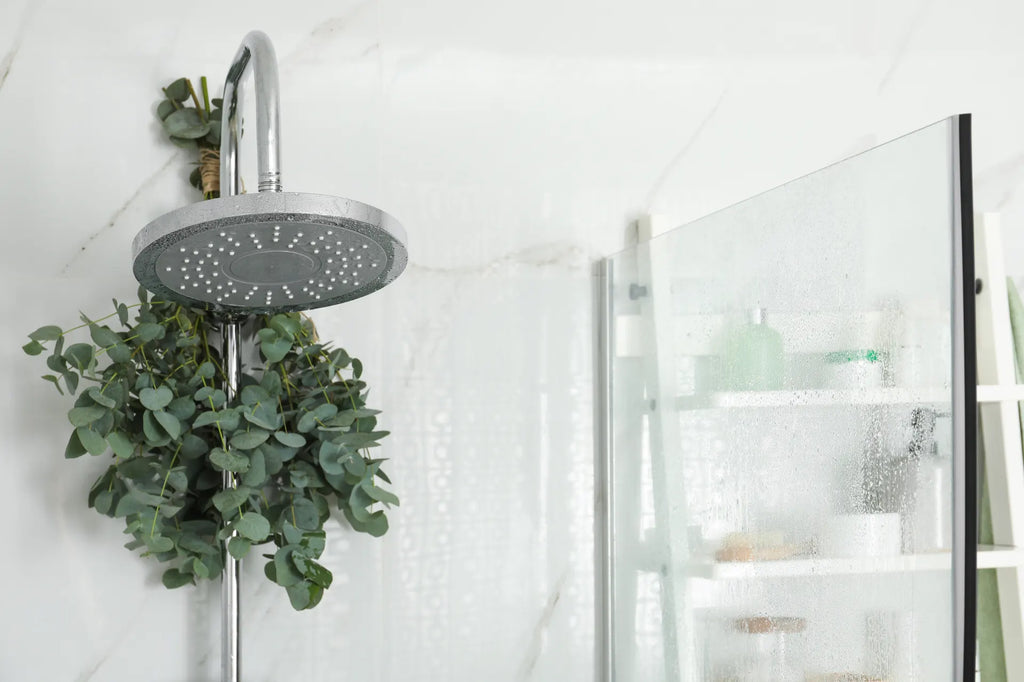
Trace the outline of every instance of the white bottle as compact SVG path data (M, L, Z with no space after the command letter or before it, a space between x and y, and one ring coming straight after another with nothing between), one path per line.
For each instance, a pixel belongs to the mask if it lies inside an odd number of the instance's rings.
M952 470L951 441L942 434L949 428L948 419L941 419L936 421L936 440L920 454L917 482L914 527L914 552L932 552L952 549L952 491L951 484Z

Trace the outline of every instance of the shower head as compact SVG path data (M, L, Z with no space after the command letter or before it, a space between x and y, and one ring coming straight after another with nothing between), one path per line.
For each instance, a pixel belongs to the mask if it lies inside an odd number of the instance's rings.
M182 207L151 222L136 236L134 269L137 279L154 294L214 310L252 314L303 310L342 303L374 292L395 279L406 266L405 235L400 225L384 212L361 202L328 196L301 193L264 192L205 201Z
M191 305L230 314L260 314L311 309L345 302L372 293L398 277L407 265L406 235L401 225L384 211L353 200L329 196L280 191L277 65L272 45L264 33L254 31L246 36L225 81L221 157L221 198L188 205L157 218L142 229L133 241L134 275L152 293ZM239 194L237 147L239 126L238 111L241 81L252 62L256 88L259 193Z

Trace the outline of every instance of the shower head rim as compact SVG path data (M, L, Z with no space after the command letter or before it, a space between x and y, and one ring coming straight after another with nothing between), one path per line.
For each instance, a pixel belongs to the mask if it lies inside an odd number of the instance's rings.
M188 305L230 315L265 314L306 310L334 305L359 298L378 290L399 276L407 265L406 232L398 221L383 210L355 200L326 195L292 192L260 192L213 199L183 206L159 217L148 224L134 238L132 250L134 275L154 295L166 296ZM292 224L298 222L338 228L358 234L381 248L387 260L378 276L344 293L319 300L307 300L296 304L242 305L216 303L201 296L193 297L170 288L162 281L157 268L158 258L178 243L196 236L210 234L213 240L225 228L258 223Z

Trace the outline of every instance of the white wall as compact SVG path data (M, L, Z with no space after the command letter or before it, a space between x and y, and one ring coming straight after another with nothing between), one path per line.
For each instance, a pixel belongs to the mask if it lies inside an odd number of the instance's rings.
M6 550L0 564L0 680L216 680L219 645L216 588L168 592L159 585L159 570L123 550L119 525L85 508L88 485L104 465L95 459L62 460L68 405L37 378L44 368L19 350L27 332L45 323L72 324L79 309L97 315L133 293L130 240L149 219L195 198L187 186L188 158L163 141L152 112L160 86L184 74L220 82L241 37L253 27L270 33L281 61L285 188L349 196L383 207L404 222L410 234L410 266L397 282L370 298L315 314L323 333L362 358L392 436L385 447L402 504L382 542L336 528L326 556L337 580L317 610L297 615L250 561L243 588L245 680L477 681L593 679L591 262L623 247L626 222L646 210L668 214L681 223L953 113L974 111L976 207L1003 212L1010 273L1024 270L1024 42L1020 38L1024 7L1008 0L834 3L677 2L398 0L247 3L5 0L0 6L0 218L5 230L0 357L9 380L0 404L5 450L0 496Z

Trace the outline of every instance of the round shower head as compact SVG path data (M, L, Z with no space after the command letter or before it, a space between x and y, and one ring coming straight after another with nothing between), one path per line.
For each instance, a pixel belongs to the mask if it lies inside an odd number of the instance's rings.
M179 208L147 224L133 242L134 275L152 293L203 308L229 313L254 314L304 310L337 304L372 293L398 277L407 265L406 236L401 224L381 210L353 200L314 194L279 192L260 192L204 201Z

